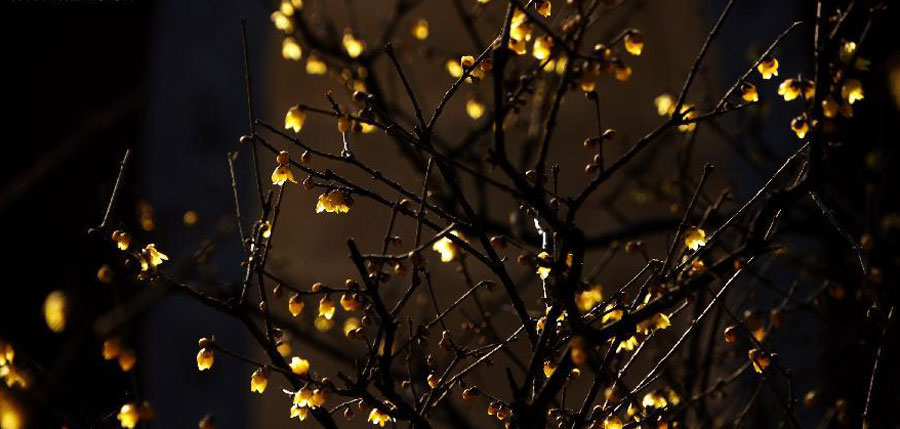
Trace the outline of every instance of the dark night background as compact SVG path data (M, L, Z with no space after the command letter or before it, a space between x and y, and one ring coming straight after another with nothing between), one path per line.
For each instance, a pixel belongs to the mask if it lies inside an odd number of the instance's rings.
M199 239L220 234L232 204L224 153L237 149L238 138L247 131L238 17L247 16L253 50L251 61L262 81L286 77L283 66L275 66L279 44L263 1L21 1L3 0L2 25L4 84L3 154L0 158L0 224L3 230L2 283L0 287L0 337L21 345L16 351L41 365L40 372L49 382L36 383L34 427L60 427L64 414L88 421L106 415L106 427L115 427L115 413L135 386L158 410L154 427L192 427L208 411L219 416L219 428L280 427L287 425L285 400L269 407L257 405L247 391L246 376L203 378L192 364L198 338L211 333L232 344L250 344L237 325L185 299L168 295L114 331L139 352L135 376L123 375L113 363L100 360L96 319L109 313L121 296L146 292L129 283L116 292L96 280L97 267L114 259L114 251L85 232L101 219L120 160L127 147L134 151L117 215L134 230L141 201L153 204L155 229L138 233L137 241L162 243L181 277L225 285L239 273L233 262L239 248L232 232L220 238L214 271L200 271L176 263L194 252ZM850 134L830 168L854 173L830 187L827 195L838 202L837 213L857 236L879 222L875 215L898 211L896 169L859 169L869 153L878 152L883 166L895 165L897 153L897 105L888 88L888 67L899 68L896 10L872 29L865 55L873 60L873 72L865 79L866 96ZM871 369L870 339L862 304L851 300L829 303L828 314L846 315L842 329L833 326L811 328L810 346L784 357L800 374L797 397L813 386L824 386L825 398L847 397L858 408ZM752 43L766 43L792 20L811 18L810 2L740 2L714 55L708 81L726 82L746 67L743 54ZM683 55L671 86L675 86L698 46L696 34L704 33L724 1L688 1L680 14L697 22L701 30L684 30L691 43L668 54ZM66 289L75 310L64 335L48 331L39 308L49 290ZM816 237L828 277L853 284L847 249L840 236ZM286 105L280 87L262 82L257 101L262 114L277 123ZM881 237L884 246L872 262L883 266L896 303L897 236ZM732 153L720 148L721 173L740 183L757 183L756 173ZM881 379L894 385L882 394L880 409L898 405L896 346ZM746 138L764 140L777 154L787 154L782 121ZM873 174L886 190L877 208L865 208L865 187ZM660 90L646 82L668 71L665 64L657 64L642 77L636 76L646 95ZM247 367L226 359L216 359L218 374L245 374ZM793 225L801 236L804 228L828 228L812 211ZM194 228L183 225L182 213L194 209L201 220ZM647 99L625 101L620 110L646 109ZM793 65L780 79L802 70ZM802 420L812 428L819 415ZM322 84L302 87L324 92ZM724 120L726 132L738 125ZM260 421L269 411L281 414ZM828 261L842 261L828 269ZM799 48L788 44L786 53Z

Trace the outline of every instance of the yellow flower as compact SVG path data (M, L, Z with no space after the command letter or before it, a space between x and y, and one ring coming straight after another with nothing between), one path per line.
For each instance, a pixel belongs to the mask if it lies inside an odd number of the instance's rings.
M618 417L614 416L609 416L603 420L603 429L623 429L623 423Z
M705 264L703 260L698 258L691 261L691 272L693 273L697 273L702 272L706 270L706 268Z
M109 360L116 359L119 355L121 351L121 341L117 338L111 338L104 341L102 348L102 355L105 360Z
M514 12L510 25L510 39L522 42L528 41L532 38L533 25L528 20L528 16L521 10L517 8Z
M293 356L289 365L293 373L300 375L304 375L309 371L310 365L309 361L296 356Z
M344 49L351 58L356 58L360 56L366 48L365 42L355 37L350 29L345 29L344 34L342 40L342 44Z
M567 65L568 59L565 55L562 54L557 57L557 59L555 62L555 73L560 76L564 74Z
M297 183L293 174L290 168L290 157L288 151L281 151L276 158L277 165L271 176L272 183L280 186L289 181L295 183ZM265 231L269 234L271 234L271 229L270 227Z
M545 62L543 67L543 71L547 73L551 73L555 71L556 67L556 60L554 59L549 59L549 60Z
M765 338L766 333L766 329L765 328L761 326L761 327L753 331L752 334L754 337L758 342L762 342Z
M603 301L602 285L594 285L589 288L579 293L575 297L575 302L579 309L583 312L589 311L595 306Z
M341 307L346 311L359 311L363 309L362 302L353 294L349 293L345 293L341 296L340 301Z
M314 327L321 332L326 332L332 329L334 324L334 320L327 318L322 315L318 315L314 321Z
M351 118L345 115L341 115L337 120L337 127L340 133L344 133L351 132L353 123Z
M754 103L759 101L759 92L756 91L756 87L751 83L745 83L747 82L741 84L741 99L749 103Z
M136 427L137 424L140 418L139 409L135 403L126 403L121 407L117 417L122 427L130 429Z
M351 335L350 333L361 327L360 320L354 317L348 317L345 321L342 327L342 331L344 335L349 337Z
M12 344L6 343L0 340L0 366L4 366L8 364L11 364L15 356L15 352Z
M775 58L770 56L762 60L757 67L758 72L761 74L762 78L766 80L771 79L772 76L778 76L778 60Z
M67 298L63 291L57 290L47 295L43 306L43 310L45 321L49 329L54 332L59 333L64 331L66 327L68 308Z
M285 129L292 129L295 133L299 132L302 128L304 124L306 119L306 115L305 111L298 106L292 106L286 114L285 119Z
M466 55L461 57L459 62L460 66L464 72L469 70L468 82L474 82L474 79L479 79L484 76L483 71L480 67L475 67L475 57L470 55Z
M642 33L636 30L634 30L629 32L625 35L624 42L625 47L628 52L633 55L637 56L641 55L642 51L644 47L644 37Z
M311 53L308 57L305 69L307 74L314 75L324 75L327 71L327 67L326 63L317 56Z
M623 350L631 352L639 345L639 341L636 336L632 336L626 340L621 341L617 348L616 352L618 353Z
M260 224L261 234L262 238L267 239L271 237L272 230L272 226L271 221L268 221L268 220Z
M595 90L596 86L596 81L599 76L599 70L595 67L586 67L581 73L578 80L579 86L584 92L591 92Z
M546 280L545 279L550 276L551 268L539 264L537 268L536 272L542 280ZM542 252L538 254L537 258L543 261L548 264L552 264L552 258L550 254L546 252Z
M544 376L550 378L555 371L557 366L556 363L551 360L548 360L544 362L543 369Z
M271 21L272 21L277 29L282 31L285 33L292 33L294 30L293 23L290 17L285 14L281 11L274 11L270 16Z
M483 116L485 109L485 105L474 98L469 98L471 99L467 100L465 108L468 115L474 120L476 120Z
M674 111L674 109L676 102L675 98L669 94L661 94L654 99L654 103L656 107L659 116L671 116Z
M595 55L605 60L610 59L613 54L613 50L608 47L602 43L596 43L593 48ZM605 70L609 70L610 64L603 64L602 66Z
M552 5L550 0L539 0L536 4L537 13L546 18L550 16L552 11Z
M136 363L136 355L133 349L127 348L126 349L122 349L118 356L118 363L120 367L123 372L127 372L131 371Z
M214 353L212 349L206 348L201 348L196 357L198 369L201 371L205 371L210 369L213 365L214 361Z
M815 87L814 82L807 80L803 80L805 81L801 81L801 87L804 98L809 99L813 98L815 94Z
M290 412L290 418L297 418L301 421L303 421L307 418L309 410L307 407L303 407L296 405L292 405Z
M839 53L839 60L845 64L849 64L853 57L855 53L857 48L857 44L852 41L845 41L841 46Z
M328 392L320 389L315 389L312 396L311 401L311 408L317 408L322 406L326 403L329 396Z
M314 394L312 389L305 386L295 393L293 399L293 405L300 407L308 407L312 406L312 402Z
M767 369L771 362L770 356L764 352L755 348L748 350L748 356L751 361L756 372L761 373Z
M152 243L145 246L140 253L141 272L147 272L154 269L168 259L167 255L160 252L155 248L155 244Z
M702 228L692 227L686 230L684 234L684 243L689 249L693 251L697 251L701 247L706 246L706 232Z
M117 230L112 233L112 239L117 245L119 249L123 251L128 249L130 245L131 241L131 237L129 233Z
M277 166L273 172L271 178L273 184L281 186L288 181L293 183L297 183L297 182L289 166Z
M282 1L280 5L279 9L284 15L288 16L292 16L294 15L295 9L291 2L287 1Z
M334 213L348 213L353 203L353 200L349 194L339 190L333 190L319 196L316 208L317 213L325 212Z
M18 387L24 389L30 384L27 374L23 371L16 368L11 362L0 367L0 377L5 383L8 388Z
M668 401L671 405L676 406L680 403L681 399L675 391L669 388L666 388Z
M282 45L282 55L284 59L297 61L301 59L302 53L302 48L293 37L284 37Z
M753 85L749 83L742 83L740 88L741 94L742 99L746 102L757 102L759 99L757 88Z
M671 326L670 318L665 313L658 313L653 316L640 322L636 326L636 331L641 334L648 335L654 331L667 328Z
M359 122L358 122L361 128L362 133L364 134L368 134L373 132L376 131L377 127L373 124L361 121Z
M537 37L534 41L532 54L535 58L539 60L543 60L549 57L553 46L553 42L552 37L548 36L543 37Z
M800 95L801 91L801 87L800 82L794 79L786 79L780 84L778 88L777 93L783 97L784 101L790 101L796 99Z
M268 384L269 372L268 368L259 368L251 375L250 384L250 388L251 392L256 392L262 394L265 390Z
M635 403L630 403L626 411L626 413L628 416L633 418L636 422L640 422L642 419L643 410Z
M681 113L683 113L683 120L690 120L696 117L696 110L692 108L695 106L688 104L683 104L681 109ZM682 132L689 132L693 131L696 127L696 122L689 122L678 125L678 130ZM674 105L673 107L673 113L674 111Z
M325 318L330 320L333 318L336 308L334 301L330 299L330 297L326 295L320 300L319 305L319 316L325 317Z
M143 250L143 252L147 258L150 264L155 267L161 264L168 259L167 255L160 252L155 248L155 244L151 243L146 246Z
M844 83L841 88L841 97L845 99L851 105L857 101L864 99L863 89L861 84L859 80L855 79L847 79Z
M621 320L624 315L624 311L621 309L614 309L614 304L610 303L607 307L603 316L601 319L602 324L612 323Z
M377 408L373 408L370 413L368 417L368 422L378 426L383 427L388 423L394 421L394 419L386 413Z
M518 55L523 55L527 53L527 45L525 40L519 40L511 38L510 39L507 47Z
M453 59L449 59L445 64L446 69L451 76L458 79L463 75L463 70L461 65L458 60Z
M793 118L790 124L791 129L800 139L804 138L809 130L809 126L808 122L803 115Z
M15 352L13 346L0 340L0 380L4 381L7 387L12 388L17 385L21 388L26 388L30 383L26 373L16 368L13 363L15 356ZM4 399L2 396L3 391L0 391L0 415L3 411ZM0 424L0 428L4 427Z
M296 317L300 315L305 305L304 301L301 299L300 295L296 293L290 297L288 304L288 308L293 317Z
M4 394L4 392L0 391L0 428L7 429L23 429L26 425L24 414L20 406L11 396Z
M413 37L419 40L424 40L428 38L429 34L429 25L427 20L420 18L415 22L411 28L411 33Z
M661 408L665 408L668 404L667 398L657 391L647 393L642 400L642 405L645 407Z
M615 76L616 80L623 82L628 81L632 74L632 70L630 66L622 65L617 65L615 68Z
M458 244L446 236L443 236L432 245L432 250L440 254L441 262L448 263L456 259L457 256L461 249ZM448 233L465 241L465 237L458 231L454 230Z

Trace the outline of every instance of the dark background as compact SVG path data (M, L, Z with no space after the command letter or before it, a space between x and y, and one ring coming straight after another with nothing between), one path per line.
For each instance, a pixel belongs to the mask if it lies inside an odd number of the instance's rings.
M86 235L86 229L100 221L124 149L135 150L117 215L134 231L141 201L149 202L154 209L155 229L137 233L136 242L156 241L173 258L172 270L187 278L217 285L235 281L237 248L235 236L222 226L232 205L224 154L237 148L237 137L247 132L238 16L248 17L253 66L262 80L257 98L260 114L276 123L300 90L323 92L323 82L297 83L278 57L279 41L270 25L266 7L261 1L4 1L2 17L4 86L3 149L0 165L0 223L3 227L2 286L0 296L0 337L21 345L16 352L39 365L31 421L36 428L103 419L103 427L115 427L115 411L137 391L157 408L157 427L192 427L208 411L218 415L221 428L254 427L281 427L287 423L286 399L278 397L268 406L255 404L247 392L247 366L217 358L217 378L199 375L193 365L196 338L212 333L237 348L250 343L238 326L180 297L164 296L113 331L138 350L138 366L133 376L122 374L114 364L99 358L98 318L107 317L122 297L145 293L139 283L113 288L96 281L96 268L115 259L108 245ZM896 171L885 166L895 165L897 105L888 88L888 70L898 65L895 13L873 28L865 55L873 60L873 71L866 81L866 99L831 168L849 172L845 180L830 185L828 196L838 202L838 214L857 236L879 222L880 214L897 212ZM833 325L799 328L810 335L807 348L786 358L800 375L798 392L822 385L828 399L847 396L858 409L871 366L870 339L864 305L851 299L826 309L839 317ZM766 43L793 19L809 19L813 9L788 2L764 1L738 5L716 49L704 82L720 86L746 67L745 53L753 43ZM662 26L690 43L672 46L661 54L669 58L638 71L635 84L645 96L676 89L705 32L724 1L683 1L666 23L639 9L635 19ZM803 236L804 229L825 228L821 219L811 216L797 221L798 242L821 252L816 275L853 283L846 245L839 236ZM66 289L73 309L68 330L62 336L46 330L39 308L48 291ZM724 160L719 169L733 182L746 184L741 200L759 179L752 167L709 137L709 156ZM794 151L781 119L744 138L760 141L778 155ZM219 236L213 265L202 272L177 262L192 255L200 238ZM888 281L896 286L896 236L891 236L872 263L883 266ZM638 115L623 114L623 121L638 123L648 116L648 97L623 100L616 110L644 112ZM808 59L799 54L795 64L782 60L782 78L807 69ZM866 208L865 186L873 182L881 185L877 208ZM197 210L201 221L194 228L183 225L181 215L187 210ZM883 168L867 169L860 167L871 153L879 153ZM898 398L896 386L881 396L881 410ZM888 365L882 380L898 380L896 365ZM774 117L791 117L783 103L775 106ZM432 32L448 41L451 35L434 30L441 20L433 18ZM737 131L743 122L725 122L725 131ZM800 46L788 43L782 52L786 57ZM803 423L813 425L820 416L811 414ZM679 28L678 19L692 24ZM439 16L442 5L430 11ZM654 55L651 41L646 55Z

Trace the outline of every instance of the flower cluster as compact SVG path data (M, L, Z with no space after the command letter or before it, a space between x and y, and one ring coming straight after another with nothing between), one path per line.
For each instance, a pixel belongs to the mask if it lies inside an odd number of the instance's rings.
M144 237L172 222L146 202L138 202L132 236L117 216L115 191L97 232L112 240L110 250L138 276L119 276L112 260L89 270L91 280L130 300L149 287L178 293L237 320L256 342L253 353L243 353L210 335L182 359L196 365L198 380L229 376L216 358L243 362L251 396L287 393L279 419L316 420L327 428L360 415L373 427L400 426L426 427L456 410L451 401L464 401L504 427L669 428L740 423L759 403L784 402L784 420L798 420L788 355L790 325L802 310L825 319L851 298L872 308L869 322L887 332L892 316L884 314L894 273L881 246L900 231L900 215L875 213L888 203L875 194L888 170L882 149L864 155L865 170L839 174L867 179L865 224L844 227L849 210L833 211L824 190L841 166L849 123L882 97L871 92L868 74L888 66L865 58L867 30L856 34L843 24L878 12L875 7L839 10L823 2L825 16L817 21L814 74L792 74L802 64L779 46L798 24L785 29L767 48L751 55L734 83L721 89L705 84L710 62L707 48L733 58L734 52L716 47L732 3L725 7L676 92L643 74L662 46L660 28L599 19L618 5L609 1L452 2L468 45L448 47L445 19L396 1L383 30L373 34L350 2L345 19L335 23L318 2L279 0L269 15L285 65L328 88L319 94L305 93L272 122L265 115L250 118L249 130L229 157L234 198L232 233L239 238L240 277L229 287L208 287L175 278L181 270L160 269L170 258ZM344 249L312 283L288 240L279 238L298 219L285 202L297 199L321 222L353 229ZM53 289L36 308L54 339L81 332L78 294ZM102 359L123 372L137 373L138 357L126 319L120 327L94 322ZM711 163L696 176L696 163L716 160L707 149L711 138L723 140L761 176L759 183L732 176L711 178ZM125 429L153 420L153 409L140 393L128 391L104 414ZM633 131L608 111L628 107L610 95L642 86L652 89L653 99L634 100L655 126ZM32 385L35 375L8 343L0 341L0 378L14 395ZM797 255L795 235L808 234L828 245L836 234L818 234L824 224L837 231L844 249ZM198 274L220 272L211 262L218 240L204 240L185 265ZM778 114L772 103L791 103L792 113L776 119L787 145L762 143L762 125ZM839 399L822 411L821 394L803 396L807 409L846 424L848 402ZM0 427L22 428L12 394L0 389ZM253 207L239 197L247 184L235 174L235 161L253 165ZM568 152L582 143L588 153L583 175L572 178ZM197 211L181 209L174 223L199 233L203 224ZM459 413L455 426L483 427L472 413ZM750 396L741 390L761 379L772 387ZM740 132L717 121L724 116L739 118ZM847 259L860 264L862 277L846 273ZM387 152L390 163L372 163L373 152ZM210 413L198 422L201 429L216 427ZM441 85L440 97L424 96L430 85ZM351 369L338 372L322 355ZM256 100L247 67L248 100ZM734 407L714 402L727 393ZM488 40L485 25L499 24ZM115 309L116 320L133 316ZM489 383L497 377L510 386Z

